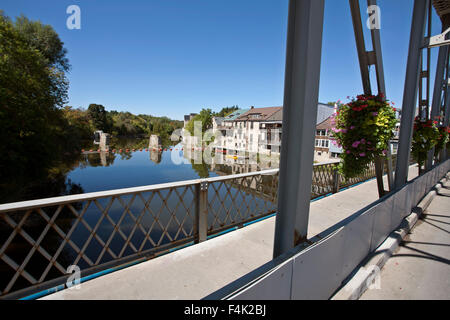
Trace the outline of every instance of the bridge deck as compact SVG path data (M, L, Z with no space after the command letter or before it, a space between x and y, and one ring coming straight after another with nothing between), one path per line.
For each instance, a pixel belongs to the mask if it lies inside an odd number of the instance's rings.
M200 299L206 296L264 264L272 259L275 217L265 220L187 248L84 282L77 288L67 289L44 297L41 299ZM378 199L376 180L372 180L311 203L308 238L310 238L354 213L365 206ZM417 176L417 165L409 167L409 180Z
M450 183L448 180L438 193L412 231L403 241L398 249L386 263L381 271L379 284L379 288L370 288L361 296L361 300L384 299L434 299L450 299L450 293Z

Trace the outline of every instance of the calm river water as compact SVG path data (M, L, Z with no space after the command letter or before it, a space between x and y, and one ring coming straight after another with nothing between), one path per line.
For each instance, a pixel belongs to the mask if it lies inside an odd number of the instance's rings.
M58 206L27 211L9 212L0 221L0 247L6 247L5 253L11 264L0 258L0 294L29 287L34 280L45 281L57 278L65 274L69 265L77 265L82 270L134 254L138 250L153 250L166 247L177 241L190 241L194 232L194 218L195 212L194 187L181 187L171 190L166 189L153 193L145 192L140 195L125 195L118 198L102 198L95 201L84 201L73 203L71 208L65 205L58 210ZM235 159L222 154L223 164L206 164L198 161L202 155L202 151L182 150L182 144L164 147L161 151L145 150L148 146L148 139L131 143L118 143L110 146L110 152L87 151L54 169L52 178L48 181L29 182L27 186L16 181L17 188L9 187L9 194L3 193L2 203L141 186L250 172L278 167L278 163L264 163L250 164L248 159ZM208 191L208 232L219 232L231 224L247 221L274 212L276 205L273 200L273 192L277 190L272 176L260 176L258 183L253 179L212 183ZM16 275L14 264L25 266L27 277ZM33 242L40 238L39 251L33 251ZM48 218L55 217L54 225L49 229L46 214ZM14 228L18 223L24 234L15 234ZM64 241L64 235L69 234L71 243ZM53 255L57 261L54 266L49 260ZM133 216L140 219L137 229ZM120 225L120 232L115 231L115 224ZM107 216L102 215L103 208L107 208ZM77 219L79 214L83 214L83 222ZM94 145L86 148L98 149ZM123 214L127 209L131 214Z

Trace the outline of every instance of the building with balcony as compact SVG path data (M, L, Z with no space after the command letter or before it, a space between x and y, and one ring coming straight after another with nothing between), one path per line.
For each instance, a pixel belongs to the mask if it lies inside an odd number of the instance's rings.
M338 147L332 135L332 128L333 128L331 115L330 117L320 123L316 127L315 143L314 156L314 161L319 162L329 161L330 159L334 159L339 158L339 156L342 152L342 148Z
M268 107L260 108L250 107L250 109L244 110L238 110L227 117L223 118L213 118L213 131L216 135L215 148L217 151L237 156L246 156L247 153L256 153L268 155L279 155L281 150L283 107ZM330 138L328 135L331 131L331 121L326 122L334 112L333 106L325 104L319 103L317 113L317 125L326 126L324 136L317 138L323 143L328 145L322 146L315 154L315 161L327 161L331 156L329 150ZM332 153L335 157L339 150Z

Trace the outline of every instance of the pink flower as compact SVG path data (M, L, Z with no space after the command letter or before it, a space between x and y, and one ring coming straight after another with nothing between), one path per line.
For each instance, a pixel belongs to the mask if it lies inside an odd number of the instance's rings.
M365 139L361 139L361 143L364 144L366 143L366 140Z
M372 112L373 117L374 116L377 116L378 114L378 112Z
M355 128L356 127L352 125L350 128L350 130L354 130Z
M359 156L364 157L367 155L363 152L364 153L360 153Z
M348 150L347 149L346 153L349 154L352 152Z
M347 133L347 129L342 129L341 132L346 133Z
M355 141L352 145L353 148L357 148L361 142L359 141Z

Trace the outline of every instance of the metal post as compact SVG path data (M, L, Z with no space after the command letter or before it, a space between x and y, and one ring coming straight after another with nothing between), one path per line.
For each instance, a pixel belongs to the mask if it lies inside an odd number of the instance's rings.
M387 166L387 176L388 180L389 190L392 191L394 190L394 180L393 171L392 160L391 143L389 140L388 145L386 158Z
M354 31L359 62L362 81L363 89L365 94L371 94L371 88L369 72L368 67L369 66L368 59L368 55L366 51L362 26L360 9L359 0L349 0Z
M371 34L373 51L369 52L366 51L362 26L359 0L349 0L357 50L364 93L368 95L372 94L369 70L370 65L375 65L378 90L378 94L383 94L386 98L386 93L384 75L384 70L383 66L381 45L379 29L373 28L371 30ZM383 173L384 159L381 157L376 157L375 162L375 167L377 182L379 196L382 197L385 193L383 181ZM375 0L367 0L368 6L377 6L377 1Z
M383 100L387 99L386 98L386 92L384 76L384 72L381 47L380 32L377 28L371 28L371 34L373 50L375 57L375 64L377 83L378 90L378 94L383 94L384 96ZM377 183L380 198L385 194L383 178L384 168L384 160L380 157L375 157L375 164ZM368 0L368 6L377 5L377 0ZM393 168L388 163L388 176L393 173L390 170ZM391 184L389 184L389 190L392 191ZM385 160L389 163L390 160L389 157Z
M372 28L371 31L372 44L375 55L376 79L377 77L378 94L382 93L386 98L386 91L384 75L384 71L382 54L381 45L380 34L380 30L376 28ZM368 0L368 6L378 5L376 0Z
M448 87L447 86L447 90L445 104L444 121L444 125L446 128L449 124L450 117L450 91ZM448 156L448 151L446 147L446 145L444 145L444 147L442 151L441 152L441 161L443 161L447 160ZM447 81L446 85L448 86L448 82L449 80L447 78L446 83Z
M194 231L195 243L202 242L207 240L207 228L208 206L207 208L208 202L208 182L201 182L195 186L195 194L196 198L195 209L195 216Z
M442 103L442 93L444 86L444 71L446 64L448 46L441 46L439 49L438 61L437 61L435 81L434 88L432 106L431 112L430 119L434 121L436 116L437 118L440 114L440 110ZM428 154L427 163L426 168L431 169L434 156L435 147L431 149Z
M395 188L399 190L407 181L409 166L410 147L412 138L417 92L419 76L419 69L421 54L421 50L424 40L425 23L428 5L429 0L415 0L414 5L409 48L407 67L402 107L402 113L399 137L399 142L395 175Z
M283 130L281 150L278 197L278 210L276 218L274 249L274 257L278 256L306 240L308 226L313 164L314 137L317 113L322 43L324 8L324 0L290 0L288 23L283 120Z
M333 178L333 193L335 193L339 192L340 184L340 175L338 170L337 167L334 171Z
M384 96L384 101L387 95L386 91L385 82L384 71L380 35L380 30L376 28L371 28L371 34L373 50L375 54L375 62L378 93L382 93ZM389 191L393 191L393 177L392 158L390 155L390 149L388 155L386 158ZM383 165L379 164L376 167L376 172L379 194L380 198L384 194L383 175ZM368 6L377 6L377 1L375 0L367 0ZM383 160L378 157L374 160L380 162ZM381 168L381 172L377 171Z

